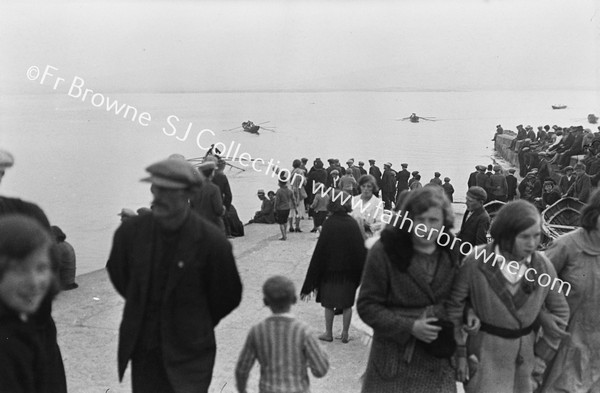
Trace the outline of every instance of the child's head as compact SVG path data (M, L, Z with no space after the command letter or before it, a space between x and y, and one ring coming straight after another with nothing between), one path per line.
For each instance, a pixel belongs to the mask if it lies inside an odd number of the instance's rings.
M263 285L263 296L264 304L270 308L275 313L279 313L288 312L293 304L295 304L297 300L295 286L291 280L283 276L272 276Z
M36 220L22 215L11 215L0 218L0 302L9 308L21 314L32 314L37 310L45 297L50 291L54 293L58 291L58 280L54 269L56 260L54 244L48 231L41 226Z

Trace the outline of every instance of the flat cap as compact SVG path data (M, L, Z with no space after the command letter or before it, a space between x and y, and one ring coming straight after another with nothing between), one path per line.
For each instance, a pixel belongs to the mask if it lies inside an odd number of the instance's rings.
M138 209L137 210L138 215L152 214L152 210L150 208L146 207L142 207Z
M263 189L259 189L257 192L257 195L265 195L265 191Z
M364 162L363 161L359 161L358 164L359 166L363 166L364 164Z
M514 174L516 171L516 169L514 168L510 168L508 171L509 173Z
M369 161L368 159L369 163L374 163L377 161L373 159L369 159Z
M444 180L446 182L450 182L451 179L449 177L445 177Z
M434 172L434 176L436 177L440 177L441 175L442 174L438 172Z
M408 167L408 164L407 163L403 163L402 162L401 167L406 168Z
M477 165L476 168L479 171L486 170L486 167L483 165Z
M136 211L135 213L132 209L124 208L123 208L119 214L118 212L118 216L125 217L132 217L137 216Z
M480 201L484 203L487 199L487 194L485 190L481 187L477 186L473 186L469 188L467 192L467 196Z
M166 159L153 164L146 168L146 171L150 173L150 176L140 180L144 182L148 182L160 187L175 189L182 189L201 184L201 178L191 164L186 161L177 159Z
M392 163L388 162L384 163L384 166L388 166L391 167L392 165Z
M493 168L494 171L500 171L502 169L500 165L494 165Z
M574 170L572 166L567 166L563 168L563 171L572 171Z
M3 150L0 150L0 168L8 168L13 166L14 162L14 158L12 154L7 151Z
M412 174L410 175L414 176L420 173L418 172L420 171L414 171L410 173Z

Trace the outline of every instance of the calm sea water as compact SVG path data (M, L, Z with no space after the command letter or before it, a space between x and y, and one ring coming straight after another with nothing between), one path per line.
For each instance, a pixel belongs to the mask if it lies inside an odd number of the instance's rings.
M136 208L149 205L151 198L148 184L138 182L145 174L146 166L173 153L179 153L189 157L203 156L206 152L198 146L206 147L219 141L238 148L238 156L245 152L255 159L280 161L280 166L290 168L293 158L308 157L310 164L315 157L363 160L376 159L379 166L390 160L397 169L401 162L408 162L410 171L419 169L426 183L438 171L451 178L456 191L455 200L462 200L466 189L466 180L475 165L491 163L493 148L491 140L497 123L513 130L518 123L535 126L546 124L585 124L588 113L600 113L600 97L593 91L498 91L492 92L350 92L292 93L122 94L103 94L107 97L150 114L152 120L145 126L92 105L89 98L83 101L64 94L25 96L0 96L0 147L14 153L17 163L7 173L0 187L2 195L15 196L38 203L45 211L53 224L61 226L76 249L79 274L103 268L110 249L112 236L119 223L118 213L123 207ZM276 189L276 180L264 174L266 166L257 165L258 172L249 167L244 171L228 170L234 196L233 202L244 222L259 208L256 189ZM221 131L234 128L247 119L275 128L276 132L264 131L258 136L236 131ZM396 120L413 113L438 119L415 124ZM551 110L551 104L568 104L566 110ZM202 129L214 130L215 136L206 131L197 139ZM190 122L191 126L187 139L183 140Z

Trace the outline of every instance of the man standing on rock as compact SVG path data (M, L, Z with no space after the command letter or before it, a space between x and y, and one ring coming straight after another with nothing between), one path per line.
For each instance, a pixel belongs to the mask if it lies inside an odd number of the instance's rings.
M178 393L207 392L211 381L216 351L214 329L221 320L240 304L242 287L230 244L223 234L205 220L191 211L188 201L192 195L192 188L202 181L191 165L184 160L168 159L151 165L147 169L151 176L141 180L152 183L152 214L134 217L120 225L115 234L107 268L112 283L125 302L119 337L118 367L121 380L130 359L133 393Z

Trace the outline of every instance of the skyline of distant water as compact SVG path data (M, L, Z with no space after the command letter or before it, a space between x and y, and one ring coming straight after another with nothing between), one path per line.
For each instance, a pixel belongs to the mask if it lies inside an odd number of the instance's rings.
M44 209L52 224L60 226L76 249L79 275L102 268L108 256L113 233L119 224L118 212L124 207L136 209L149 204L151 197L148 184L138 182L146 174L144 167L173 153L194 157L205 156L197 141L204 147L219 141L230 147L232 141L240 156L243 152L255 159L279 161L282 167L290 168L293 158L308 157L310 167L314 158L364 161L368 168L368 158L376 159L379 167L389 160L397 170L402 162L408 162L410 171L419 170L426 184L436 170L451 178L456 191L454 200L464 200L467 177L475 165L492 163L493 146L491 140L497 124L514 131L516 124L533 125L566 125L579 124L596 129L586 121L588 113L600 114L600 96L594 91L500 91L404 92L395 91L275 92L265 93L243 92L161 94L129 94L103 93L106 98L127 104L152 116L146 127L83 101L61 94L0 96L0 148L9 150L15 155L16 165L8 170L0 186L0 194L33 201ZM256 172L249 166L246 171L228 170L236 207L242 221L246 222L259 207L256 190L260 188L276 190L276 180L264 174L265 166L257 166L262 172ZM257 136L235 131L223 132L249 120L275 128L276 132L263 131ZM408 116L413 112L426 117L435 117L437 121L414 124L396 119ZM554 104L567 104L566 110L551 110ZM197 135L203 128L215 132L214 138L207 130L198 140ZM265 225L265 229L277 236L277 228ZM169 115L178 130L175 134L168 122ZM190 122L192 126L187 140L182 140Z

